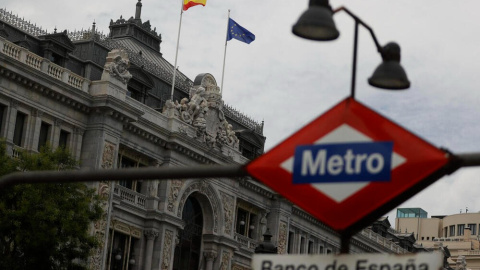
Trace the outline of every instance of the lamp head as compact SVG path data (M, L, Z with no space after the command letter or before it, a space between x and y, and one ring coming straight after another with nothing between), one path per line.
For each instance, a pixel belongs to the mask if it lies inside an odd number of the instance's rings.
M300 37L312 40L322 41L326 41L333 40L339 37L339 33L332 18L333 12L328 0L310 0L309 4L309 8L301 15L297 22L292 28L292 33Z
M408 79L405 71L400 64L400 47L397 43L391 42L384 46L381 52L383 61L376 69L373 74L368 80L369 84L375 87L380 88L394 90L401 90L406 89L410 87L410 83Z

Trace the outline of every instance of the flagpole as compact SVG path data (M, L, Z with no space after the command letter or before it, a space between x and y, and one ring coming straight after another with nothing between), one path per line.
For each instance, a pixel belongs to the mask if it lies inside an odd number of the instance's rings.
M223 90L224 73L225 67L225 63L227 47L228 31L229 22L230 8L228 11L227 26L227 28L225 42L224 56L223 63L222 76L221 83L220 94L222 94Z
M173 98L174 92L176 75L177 65L178 52L180 36L181 26L183 11L183 0L181 0L182 5L181 6L180 20L179 24L177 41L175 58L175 62L173 68L173 76L171 92L170 100L173 102Z

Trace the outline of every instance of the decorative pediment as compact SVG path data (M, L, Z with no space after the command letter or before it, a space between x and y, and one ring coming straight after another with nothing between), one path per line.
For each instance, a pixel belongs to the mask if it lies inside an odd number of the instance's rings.
M55 47L59 47L63 48L66 52L70 53L71 52L75 49L75 46L68 36L66 30L60 33L56 33L40 36L38 37L43 41L40 43L44 46L48 44L52 45Z
M220 90L216 83L215 78L209 73L200 74L195 78L193 87L190 90L189 98L183 98L182 100L174 102L170 100L166 102L163 113L171 117L175 117L196 128L196 138L205 143L211 147L226 145L238 150L239 146L239 141L231 124L228 123L223 112L223 101L221 97Z

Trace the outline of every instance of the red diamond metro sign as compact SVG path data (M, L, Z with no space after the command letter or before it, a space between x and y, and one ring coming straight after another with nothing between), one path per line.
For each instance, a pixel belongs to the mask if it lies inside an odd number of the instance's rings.
M432 175L436 175L435 180L444 175L437 175L449 160L447 153L435 147L353 99L347 98L268 152L246 165L248 173L337 231L343 232L367 220L370 222L379 217L378 209L392 202L405 192L412 192L412 188L417 188Z

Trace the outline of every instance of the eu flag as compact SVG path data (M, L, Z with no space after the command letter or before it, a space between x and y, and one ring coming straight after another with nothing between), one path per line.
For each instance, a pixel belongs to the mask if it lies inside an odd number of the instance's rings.
M255 40L255 35L235 22L233 19L229 18L228 29L227 37L227 41L231 40L233 38L245 43L249 44L253 41Z

